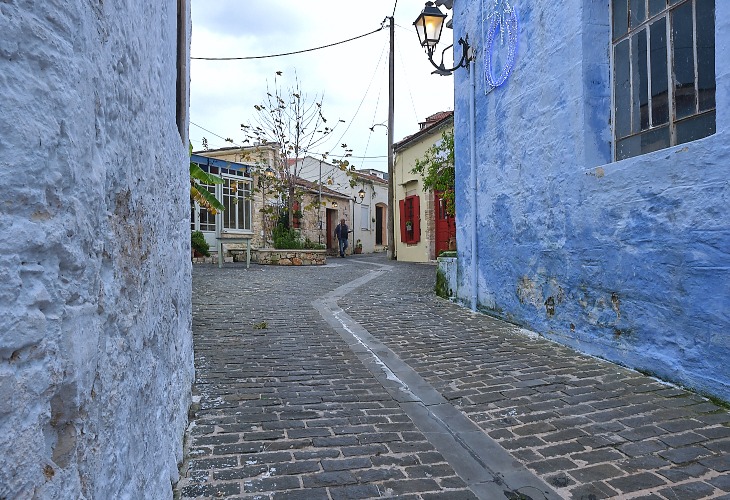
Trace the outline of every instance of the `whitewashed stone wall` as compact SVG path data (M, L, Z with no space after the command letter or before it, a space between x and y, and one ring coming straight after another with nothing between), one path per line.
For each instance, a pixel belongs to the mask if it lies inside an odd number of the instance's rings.
M188 0L159 0L152 2L111 2L100 0L11 0L0 3L0 178L0 490L0 498L170 498L177 475L193 377L190 298L191 284L187 141L178 131L176 112L178 6L188 12ZM189 23L183 22L183 50L189 46ZM187 130L187 116L181 116L182 129ZM187 114L186 88L182 114Z

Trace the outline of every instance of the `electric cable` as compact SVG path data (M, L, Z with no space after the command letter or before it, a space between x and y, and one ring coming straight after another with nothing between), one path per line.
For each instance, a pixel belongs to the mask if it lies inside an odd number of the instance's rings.
M419 121L419 116L418 116L412 91L411 87L409 83L408 73L406 71L406 67L404 61L403 55L398 45L396 43L396 48L400 64L400 68L403 75L406 77L404 78L410 99L411 105L416 123L420 122Z
M238 147L245 147L243 146L235 143L231 140L228 140L231 138L225 138L219 135L214 132L203 127L195 123L191 120L190 123L191 124L221 139Z
M351 38L341 41L317 47L284 53L259 56L235 57L190 57L191 60L224 61L239 60L252 60L269 58L285 56L299 54L328 48L353 41L376 33L384 29L384 23L379 28L370 32Z
M222 136L194 122L190 121L190 125L191 124L235 146L242 148L247 147L228 140ZM377 159L384 158L387 156L354 156L353 154L352 158L363 159ZM344 158L346 155L337 155L331 154L327 157L338 158ZM322 156L322 153L318 153L306 152L313 156Z
M348 124L337 143L342 144L342 140L354 121L358 114L371 88L376 76L382 60L384 52L384 50L381 52L381 56L374 70L371 78L367 88L356 110Z
M380 97L382 89L380 90L378 94L376 101L375 108L373 115L372 122L375 123L375 116L377 115ZM370 133L367 140L364 150L363 154L366 155L368 150L370 140L374 131L373 130L374 126L370 126Z

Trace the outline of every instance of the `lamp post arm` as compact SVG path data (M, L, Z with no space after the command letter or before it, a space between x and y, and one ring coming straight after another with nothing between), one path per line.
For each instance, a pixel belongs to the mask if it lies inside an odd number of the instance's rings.
M458 63L453 68L447 69L444 66L443 61L445 52L449 49L453 47L453 44L447 47L442 51L441 64L436 64L433 59L432 51L429 51L428 58L431 63L436 69L435 73L446 76L450 75L452 72L461 67L468 67L469 61L469 54L468 54L470 46L468 42L468 35L466 39L460 38L458 42L462 49L461 57Z

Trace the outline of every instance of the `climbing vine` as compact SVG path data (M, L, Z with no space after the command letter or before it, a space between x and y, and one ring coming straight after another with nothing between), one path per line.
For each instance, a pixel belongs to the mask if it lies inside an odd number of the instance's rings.
M455 215L455 195L454 191L455 181L454 152L454 134L453 130L442 132L442 140L430 147L423 158L416 160L416 165L410 172L423 176L424 186L427 190L438 192L445 204L445 208L448 215Z

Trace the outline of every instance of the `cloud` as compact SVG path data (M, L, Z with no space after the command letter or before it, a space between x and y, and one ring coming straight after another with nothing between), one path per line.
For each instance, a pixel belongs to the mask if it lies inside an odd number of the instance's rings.
M203 2L199 0L193 0L192 5L192 20L195 25L204 26L222 35L237 36L247 35L257 37L267 41L279 40L283 37L296 35L303 27L296 9L291 8L292 2L281 0L273 0L246 2L225 0Z
M311 97L324 95L323 113L330 123L345 120L322 151L337 150L340 141L347 143L357 156L380 156L356 161L357 166L386 169L387 129L378 127L370 131L372 124L386 122L388 111L388 28L359 40L320 50L290 56L241 61L191 61L191 120L220 135L243 141L240 125L253 118L253 106L266 98L266 84L272 84L275 71L283 71L281 81L285 88L298 76L303 91ZM192 53L193 57L236 57L265 55L312 48L358 36L378 28L386 16L392 15L394 0L373 0L367 4L356 4L343 0L322 0L307 3L290 0L270 0L251 2L236 0L192 0L193 16ZM419 122L436 112L453 108L453 78L430 75L432 68L421 48L411 24L423 7L423 0L399 0L396 16L395 83L396 98L394 134L396 141L417 131ZM205 135L212 148L229 145L192 125L191 138L196 149Z

